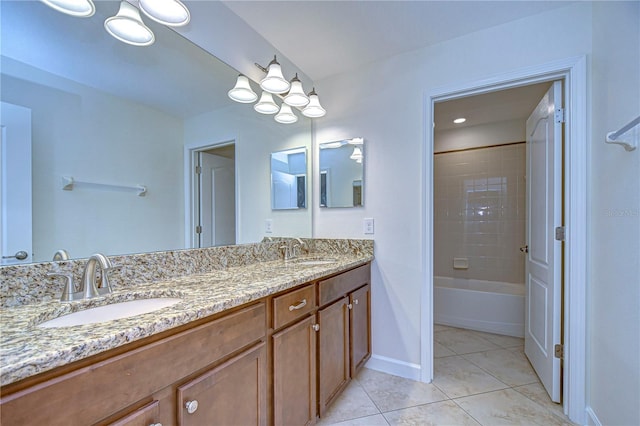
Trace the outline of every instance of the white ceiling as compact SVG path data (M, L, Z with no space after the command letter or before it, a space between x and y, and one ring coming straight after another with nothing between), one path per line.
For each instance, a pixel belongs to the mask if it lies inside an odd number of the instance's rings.
M147 49L128 46L108 36L102 27L105 17L115 14L118 4L115 0L98 2L96 15L90 19L78 19L61 14L36 1L8 1L2 0L2 54L61 76L151 105L177 116L187 117L230 104L226 92L235 79L236 71L198 49L185 38L170 36L171 30L146 20L156 33L157 42ZM244 20L314 80L356 69L378 60L515 19L565 5L567 2L511 1L224 1L225 5ZM486 108L487 102L470 98L438 105L436 119L440 129L450 125L448 115L462 114L474 117L466 125L517 118L541 97L534 88L530 99L519 91L520 100L515 100L509 93L491 94L491 104L499 107ZM207 17L194 17L193 22L204 23ZM196 63L197 67L189 67L187 63Z
M435 128L439 131L504 121L519 120L525 121L533 111L550 86L549 82L531 85L452 100L435 104L434 111L434 118ZM454 124L453 119L463 117L468 120L462 124Z
M408 0L384 1L278 1L236 1L232 0L222 2L296 65L314 81L369 65L375 61L444 41L487 28L567 5L571 2L559 1L413 1Z

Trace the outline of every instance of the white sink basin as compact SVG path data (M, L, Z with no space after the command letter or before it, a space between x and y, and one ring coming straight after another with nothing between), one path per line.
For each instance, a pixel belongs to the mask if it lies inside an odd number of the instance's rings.
M39 324L38 327L49 328L56 328L97 323L121 319L152 312L175 304L183 300L178 298L149 298L117 303L91 308L68 314L62 316Z

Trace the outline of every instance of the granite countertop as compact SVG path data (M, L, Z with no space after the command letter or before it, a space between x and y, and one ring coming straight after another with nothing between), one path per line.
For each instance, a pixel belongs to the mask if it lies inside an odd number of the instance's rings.
M0 309L2 332L0 336L0 385L6 385L123 345L259 299L319 278L365 264L373 260L373 255L327 255L338 260L334 264L304 265L295 262L270 261L219 270L209 273L193 275L118 289L109 295L95 299L69 302L52 301ZM183 299L179 303L153 312L128 318L99 323L61 328L40 328L38 324L62 315L87 308L118 302L153 297L177 297Z

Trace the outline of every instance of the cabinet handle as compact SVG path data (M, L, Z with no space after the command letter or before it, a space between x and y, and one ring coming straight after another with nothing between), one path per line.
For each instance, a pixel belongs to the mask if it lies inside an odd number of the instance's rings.
M312 327L313 330L317 332L318 332L320 328L319 324L313 324Z
M349 303L347 306L349 310L352 310L353 308L353 304Z
M290 305L289 307L289 311L297 310L303 308L307 303L306 299L304 299L295 305Z
M188 401L185 403L185 407L187 410L188 414L192 414L196 412L198 408L198 401L196 400L191 400L193 401Z

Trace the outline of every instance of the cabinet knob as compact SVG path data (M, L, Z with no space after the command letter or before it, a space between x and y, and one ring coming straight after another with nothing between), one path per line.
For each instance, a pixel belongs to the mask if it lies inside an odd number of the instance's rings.
M193 401L188 401L185 403L185 407L188 413L188 414L192 414L196 412L198 408L198 401L196 400L191 400Z
M349 303L347 306L349 310L352 310L353 308L353 304Z
M312 327L313 330L317 332L317 330L318 332L320 328L319 324L313 324Z
M152 423L148 426L162 426L162 424L160 423Z
M356 306L359 302L358 299L354 299L354 303Z

